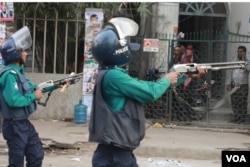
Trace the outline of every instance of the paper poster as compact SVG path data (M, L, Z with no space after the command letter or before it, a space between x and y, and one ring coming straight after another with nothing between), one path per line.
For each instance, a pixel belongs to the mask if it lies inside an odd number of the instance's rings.
M96 8L86 8L85 13L85 17L86 21L103 21L104 16L103 13L102 9Z
M160 41L157 39L144 39L143 44L143 51L146 52L159 52L159 47Z
M98 70L98 66L97 62L93 59L89 59L85 60L85 61L83 73L83 89L82 87L83 93L84 95L88 94L92 94L93 92L94 84L95 86L96 77Z
M8 21L9 21L13 22L14 20L14 7L13 2L0 2L0 21L5 21L3 22Z
M0 47L1 47L6 38L6 34L5 36L6 33L6 29L5 31L6 28L6 25L4 24L0 24ZM4 61L0 52L0 65L4 65Z
M93 90L95 85L96 77L98 70L98 64L93 57L91 50L92 48L92 40L95 35L101 30L103 22L103 13L101 9L95 9L87 8L85 14L86 23L85 26L84 54L83 79L82 91L83 95L83 103L88 106L88 113L87 118L89 118L89 116L91 108L93 96Z
M97 9L93 8L94 9L88 8L87 7L85 14L86 23L85 24L85 37L84 54L84 61L87 59L93 58L91 51L91 45L93 37L101 30L103 22L103 13L101 9Z

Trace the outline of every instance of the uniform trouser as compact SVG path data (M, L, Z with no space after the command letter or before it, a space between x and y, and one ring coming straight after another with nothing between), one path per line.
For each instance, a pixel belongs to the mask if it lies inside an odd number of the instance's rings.
M3 136L7 143L9 151L8 150L9 159L9 163L8 167L23 167L24 165L24 157L26 157L26 166L29 167L41 167L42 165L42 161L44 157L44 153L40 139L34 127L30 122L28 119L22 120L10 120L4 119L2 129Z
M248 100L248 84L242 84L239 89L238 89L231 95L231 99L232 109L234 113L234 118L235 122L240 122L245 121L246 116L247 112Z
M138 167L135 156L134 157L133 151L129 150L122 149L111 145L98 144L97 148L94 153L92 160L92 167Z

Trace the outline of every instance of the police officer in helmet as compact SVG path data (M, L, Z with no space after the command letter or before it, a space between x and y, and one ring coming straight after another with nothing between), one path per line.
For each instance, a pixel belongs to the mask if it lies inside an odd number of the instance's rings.
M42 99L42 91L44 92L56 89L59 86L55 86L49 87L46 91L36 87L38 86L32 83L25 75L23 66L26 61L28 54L25 49L31 48L32 40L28 27L25 26L16 32L2 44L1 53L6 65L7 66L0 70L0 92L0 100L1 112L3 120L2 131L3 137L7 142L8 147L9 163L9 167L24 167L24 157L26 158L26 167L41 167L44 156L44 153L40 139L36 130L28 118L36 109L36 100Z
M186 76L178 77L179 73L175 72L171 72L164 75L162 78L155 82L139 80L135 78L130 77L124 67L128 65L132 58L132 50L137 50L139 49L138 45L130 43L129 36L135 36L138 31L138 24L131 19L120 17L109 20L105 27L94 37L92 45L92 53L95 59L99 64L99 70L97 75L95 89L93 95L93 102L90 121L89 124L89 141L99 143L92 157L92 167L99 167L107 166L112 167L138 167L133 151L135 149L140 145L140 141L144 138L145 132L145 120L143 104L154 101L163 95L169 89L172 84L180 84L187 78ZM199 75L203 75L207 72L203 69L199 69Z

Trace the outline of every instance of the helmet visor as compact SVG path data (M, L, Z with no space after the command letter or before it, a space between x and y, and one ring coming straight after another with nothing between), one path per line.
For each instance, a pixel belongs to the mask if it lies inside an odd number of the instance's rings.
M27 26L24 26L24 27L20 29L11 36L11 38L13 38L16 48L16 50L23 49L25 50L26 49L30 48L32 44L32 40L30 32Z
M125 39L125 37L130 36L135 36L138 32L138 28L139 28L137 23L134 21L130 19L122 17L117 17L112 19L108 22L111 24L115 27L120 39Z

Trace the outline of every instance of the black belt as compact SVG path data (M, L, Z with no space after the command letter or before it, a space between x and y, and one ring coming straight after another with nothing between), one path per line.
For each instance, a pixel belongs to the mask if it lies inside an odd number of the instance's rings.
M127 151L132 152L132 150L126 149L119 147L115 146L113 143L109 144L103 144L101 143L97 146L104 148L110 149L123 151Z
M12 122L13 121L24 121L29 119L27 118L19 119L7 118L3 118L4 121Z

